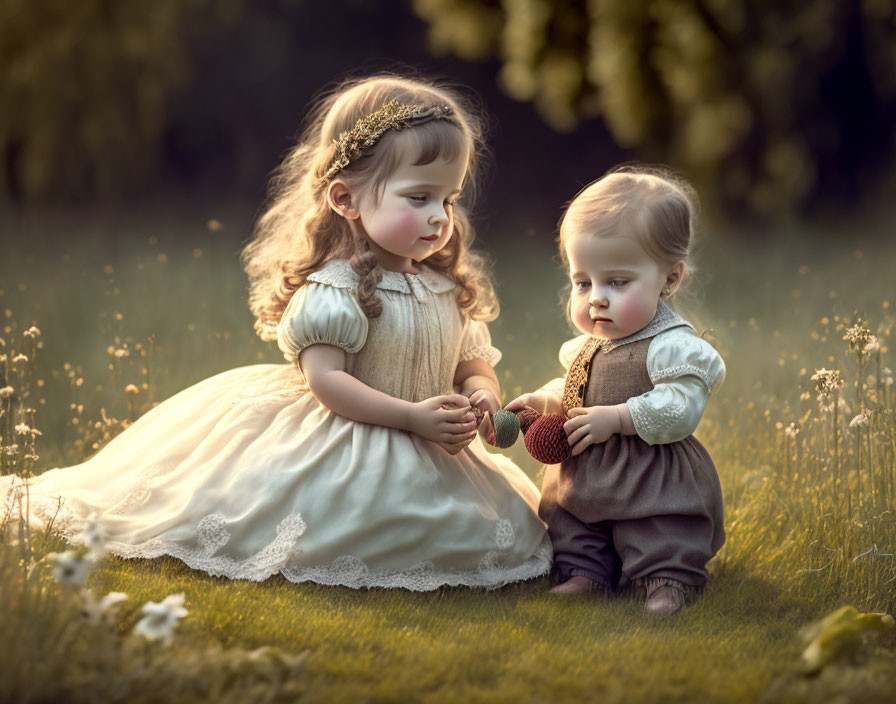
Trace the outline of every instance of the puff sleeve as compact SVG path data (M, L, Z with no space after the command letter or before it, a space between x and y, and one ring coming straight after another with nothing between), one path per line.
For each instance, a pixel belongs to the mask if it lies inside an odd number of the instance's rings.
M289 302L278 327L278 345L288 361L295 362L303 349L314 344L326 344L338 347L349 353L357 353L365 344L368 332L368 320L349 290L320 283L310 282L300 288Z
M571 365L590 336L583 334L566 342L561 346L558 356L563 368L568 372ZM562 399L565 387L565 378L559 377L548 382L541 387L538 391L546 391L551 393Z
M463 332L460 350L459 362L470 361L474 359L484 359L492 368L502 359L502 353L491 344L491 340L487 325L482 321L468 319Z
M693 433L699 422L711 392L724 381L725 367L723 360L711 345L689 330L678 328L658 334L649 345L646 363L649 376L655 389L627 401L637 434L649 444L671 443L681 440Z

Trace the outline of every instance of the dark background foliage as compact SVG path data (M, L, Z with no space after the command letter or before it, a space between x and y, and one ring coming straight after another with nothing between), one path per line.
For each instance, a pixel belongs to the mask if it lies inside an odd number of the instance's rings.
M469 86L479 95L490 120L494 164L484 189L489 211L522 227L528 217L540 227L555 221L562 203L617 162L636 159L669 163L696 183L708 210L732 217L850 214L884 203L892 192L896 108L896 0L639 0L631 3L608 0L389 0L315 2L308 0L7 0L0 7L0 187L5 203L16 208L62 203L73 205L132 202L150 197L262 200L265 177L292 141L313 94L341 77L387 69L416 72ZM519 203L532 204L521 216Z

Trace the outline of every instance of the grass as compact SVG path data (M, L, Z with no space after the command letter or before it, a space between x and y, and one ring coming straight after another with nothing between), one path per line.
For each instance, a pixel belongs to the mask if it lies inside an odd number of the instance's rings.
M800 627L847 602L864 611L896 612L896 529L892 520L894 464L893 390L873 364L859 370L842 336L861 317L882 342L882 370L887 367L895 301L889 272L896 250L891 242L776 237L773 257L747 233L709 232L700 258L699 321L711 329L729 368L726 384L711 400L698 433L717 464L726 498L728 542L710 566L711 585L689 610L669 621L646 618L635 598L563 603L547 597L544 579L491 592L450 588L427 594L296 585L277 577L260 584L214 579L169 558L147 561L106 558L91 569L86 583L97 595L117 590L129 594L115 629L86 626L78 613L78 594L38 569L27 575L15 547L0 546L0 601L15 605L0 622L0 640L20 644L0 667L0 698L19 701L67 697L74 701L238 701L240 697L261 701L562 701L595 697L607 701L735 701L822 701L843 686L846 701L880 702L896 683L892 635L859 667L836 663L813 681L797 675ZM81 224L76 221L9 220L0 268L0 337L23 350L21 332L35 322L42 332L29 356L32 395L11 412L41 429L31 461L20 451L7 468L35 471L80 460L156 401L219 370L260 361L279 361L276 351L253 338L245 301L245 281L236 261L238 212L218 216L224 227L191 218ZM493 244L503 314L490 328L505 357L499 369L506 399L560 372L555 351L569 334L558 303L563 273L544 266L554 252L549 237L526 237L525 246ZM184 591L188 612L171 647L143 643L128 635L145 602ZM820 411L813 372L822 367L842 370L846 383L831 393L838 416ZM33 243L64 226L73 232L49 257L37 257ZM508 452L534 478L540 469L517 445ZM64 547L35 537L35 557ZM862 406L870 413L869 426L847 427ZM794 436L784 432L794 421L801 430ZM34 406L33 423L21 412ZM257 648L277 648L262 658Z
M769 585L754 585L747 591L736 574L717 580L712 596L701 600L674 623L643 619L640 602L625 597L604 603L558 603L545 597L543 583L525 584L496 593L446 590L431 595L384 591L357 592L347 589L292 585L276 578L262 585L199 582L174 561L165 561L162 569L145 563L129 568L125 580L117 575L122 567L118 563L100 578L102 584L128 591L138 601L171 588L172 581L200 597L204 609L183 628L200 632L227 646L257 647L268 643L289 650L309 650L308 679L310 688L339 700L400 700L406 692L437 701L569 699L599 692L630 701L648 701L652 692L667 692L671 700L700 691L713 699L755 700L765 684L754 676L755 661L796 652L791 630L810 615L810 609L780 600ZM715 634L713 648L693 647L710 634ZM788 666L782 662L773 670L780 673Z

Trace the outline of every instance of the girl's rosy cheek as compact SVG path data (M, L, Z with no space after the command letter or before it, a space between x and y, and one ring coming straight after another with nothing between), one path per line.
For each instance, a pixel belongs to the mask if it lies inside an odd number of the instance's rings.
M419 228L418 217L414 212L405 212L397 219L396 228L401 235L415 235Z

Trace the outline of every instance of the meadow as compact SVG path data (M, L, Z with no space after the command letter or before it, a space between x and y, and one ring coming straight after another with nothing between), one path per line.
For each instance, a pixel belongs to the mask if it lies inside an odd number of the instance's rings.
M548 596L546 579L489 591L445 589L432 593L327 588L273 578L263 583L231 582L193 571L176 560L129 561L107 556L91 564L83 586L97 597L114 591L128 594L114 619L98 616L85 606L82 585L58 583L47 555L67 549L58 538L7 526L0 531L0 642L9 644L0 664L0 698L4 701L223 701L520 702L595 699L608 702L701 701L747 702L888 701L896 685L896 636L891 628L875 640L853 629L829 640L826 664L807 673L801 629L845 604L864 612L896 614L896 393L892 373L896 293L892 275L896 244L879 235L882 227L870 224L750 232L707 226L695 255L698 271L680 309L708 334L727 362L727 380L711 400L696 435L715 458L725 496L727 542L710 566L710 586L687 610L670 620L648 618L634 597L564 602ZM82 461L158 401L214 373L245 364L282 361L275 347L254 338L237 251L247 217L235 206L199 216L157 215L138 218L6 217L0 252L0 386L18 389L0 400L1 473L30 474ZM505 353L498 370L506 401L560 373L556 349L571 335L559 303L564 282L550 235L520 227L512 238L483 237L493 260L503 314L491 326L494 343ZM168 645L132 634L144 603L183 592L187 611ZM506 451L537 481L540 469L519 444Z

